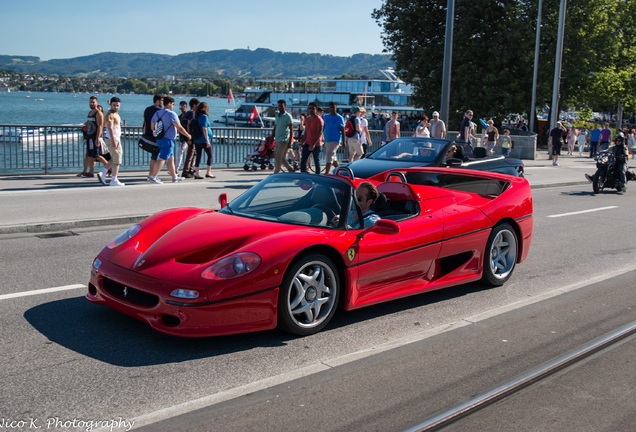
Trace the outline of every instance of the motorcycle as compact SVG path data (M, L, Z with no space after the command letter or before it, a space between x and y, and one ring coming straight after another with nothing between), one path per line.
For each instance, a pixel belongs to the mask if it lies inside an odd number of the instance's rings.
M593 190L596 195L601 192L606 188L613 188L622 191L623 185L620 184L614 153L610 151L599 151L595 157L597 170L593 176L586 175L586 178L592 182ZM628 169L625 176L625 183L631 180L636 180L636 174Z

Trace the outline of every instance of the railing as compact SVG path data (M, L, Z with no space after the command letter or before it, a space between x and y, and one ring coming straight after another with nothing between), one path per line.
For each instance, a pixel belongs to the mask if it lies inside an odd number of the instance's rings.
M85 143L80 125L63 126L41 125L0 125L0 175L31 174L56 174L82 171L85 153ZM248 154L254 151L260 139L271 133L271 129L212 127L213 139L213 167L242 167ZM142 127L122 127L123 159L121 170L128 171L146 170L149 166L150 154L140 149L137 144L142 132ZM382 140L382 131L370 131L375 149ZM347 156L341 147L338 152L339 160L345 160Z

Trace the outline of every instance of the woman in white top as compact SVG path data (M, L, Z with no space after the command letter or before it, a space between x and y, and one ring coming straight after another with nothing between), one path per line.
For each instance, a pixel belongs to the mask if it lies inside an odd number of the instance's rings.
M430 138L430 132L428 127L429 123L428 118L427 116L423 116L419 124L416 129L416 137L419 137Z
M372 146L372 143L368 127L368 121L366 118L366 110L363 106L360 109L360 114L358 118L359 138L362 145L363 150L363 154L367 153L369 147Z

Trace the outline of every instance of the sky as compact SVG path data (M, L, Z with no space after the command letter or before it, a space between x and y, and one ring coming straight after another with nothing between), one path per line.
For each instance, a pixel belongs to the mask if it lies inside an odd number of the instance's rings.
M158 0L118 0L102 1L70 0L20 0L2 2L3 37L0 46L0 55L36 56L43 60L71 58L105 52L137 53L141 52L174 55L191 52L227 49L267 48L275 51L317 53L338 56L350 56L357 53L381 54L383 49L381 37L382 30L371 16L372 11L382 5L382 0L345 1L339 0L302 1L296 0L271 0L267 2L254 0L200 0L193 2Z

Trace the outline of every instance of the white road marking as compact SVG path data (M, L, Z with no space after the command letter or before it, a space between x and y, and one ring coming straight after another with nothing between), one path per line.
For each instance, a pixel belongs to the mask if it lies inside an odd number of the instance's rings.
M4 294L0 295L0 301L8 299L37 295L70 290L84 288L86 288L86 285L80 284L69 285L42 289L8 294Z
M547 217L551 218L555 218L574 215L586 213L599 211L611 209L618 208L618 206L607 206L609 207L604 207L579 211L553 215L548 215Z

